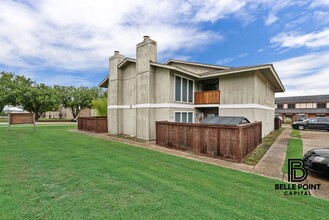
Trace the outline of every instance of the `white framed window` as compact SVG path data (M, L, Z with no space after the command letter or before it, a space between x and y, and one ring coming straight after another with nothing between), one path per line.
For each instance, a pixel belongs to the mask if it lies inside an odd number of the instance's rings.
M182 111L178 112L179 111L175 112L175 122L189 123L193 123L194 121L194 112L188 111Z
M179 75L175 75L175 101L178 102L188 102L193 103L194 95L194 81L185 77L183 77Z

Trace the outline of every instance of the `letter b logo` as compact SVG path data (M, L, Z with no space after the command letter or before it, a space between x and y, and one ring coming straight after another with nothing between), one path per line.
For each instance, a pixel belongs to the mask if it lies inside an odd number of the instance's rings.
M288 159L288 181L291 182L300 182L306 179L308 173L304 166L304 162L300 159Z

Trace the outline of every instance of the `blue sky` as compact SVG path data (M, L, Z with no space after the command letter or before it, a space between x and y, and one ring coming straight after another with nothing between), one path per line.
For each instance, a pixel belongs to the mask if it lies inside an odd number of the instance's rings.
M276 0L190 0L186 1L172 0L124 0L118 1L94 0L73 0L69 1L57 0L30 1L18 0L14 1L0 0L0 70L13 72L30 77L38 82L53 85L76 85L95 86L108 74L108 58L116 50L128 57L135 57L135 45L142 40L142 36L147 35L158 42L158 62L164 62L170 58L235 67L268 63L273 63L287 91L276 96L329 94L329 0L300 1Z

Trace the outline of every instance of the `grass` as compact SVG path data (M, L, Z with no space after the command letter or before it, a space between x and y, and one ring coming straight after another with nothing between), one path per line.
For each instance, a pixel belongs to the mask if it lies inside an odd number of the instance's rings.
M262 158L275 141L285 128L282 128L281 126L281 128L272 132L266 136L262 139L262 145L257 148L248 156L247 155L246 159L242 162L249 165L256 165Z
M302 218L317 219L325 219L328 213L329 201L319 199L309 196L284 196L283 192L274 190L274 184L283 182L248 173L228 169L161 153L120 143L112 142L66 131L72 127L57 126L45 127L37 127L37 132L32 132L30 128L24 127L17 127L11 131L7 131L4 127L0 127L0 219L181 219L298 219Z
M52 119L46 118L40 118L36 121L39 122L69 122L72 120L68 119L60 119L50 118ZM0 122L8 122L8 118L0 118Z
M300 131L298 130L292 130L291 137L289 140L286 152L286 156L283 168L282 167L282 171L285 173L288 173L288 159L302 159L303 155L303 144L301 138ZM297 171L298 176L300 172Z
M299 130L293 129L291 135L291 137L300 138L301 138L301 135Z
M0 122L8 122L8 118L0 118Z
M38 121L70 121L71 119L64 118L58 119L60 118L39 118Z

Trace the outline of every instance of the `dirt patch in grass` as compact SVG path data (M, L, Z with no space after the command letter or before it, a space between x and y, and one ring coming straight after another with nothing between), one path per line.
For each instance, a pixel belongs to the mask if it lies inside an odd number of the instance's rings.
M243 162L244 163L250 165L255 165L258 163L268 150L285 128L279 128L281 129L272 132L266 136L262 139L262 144L253 151Z
M147 142L147 141L140 139L138 139L138 138L127 135L121 135L123 134L118 135L114 135L108 134L108 136L112 137L121 138L123 139L135 141L143 143Z

